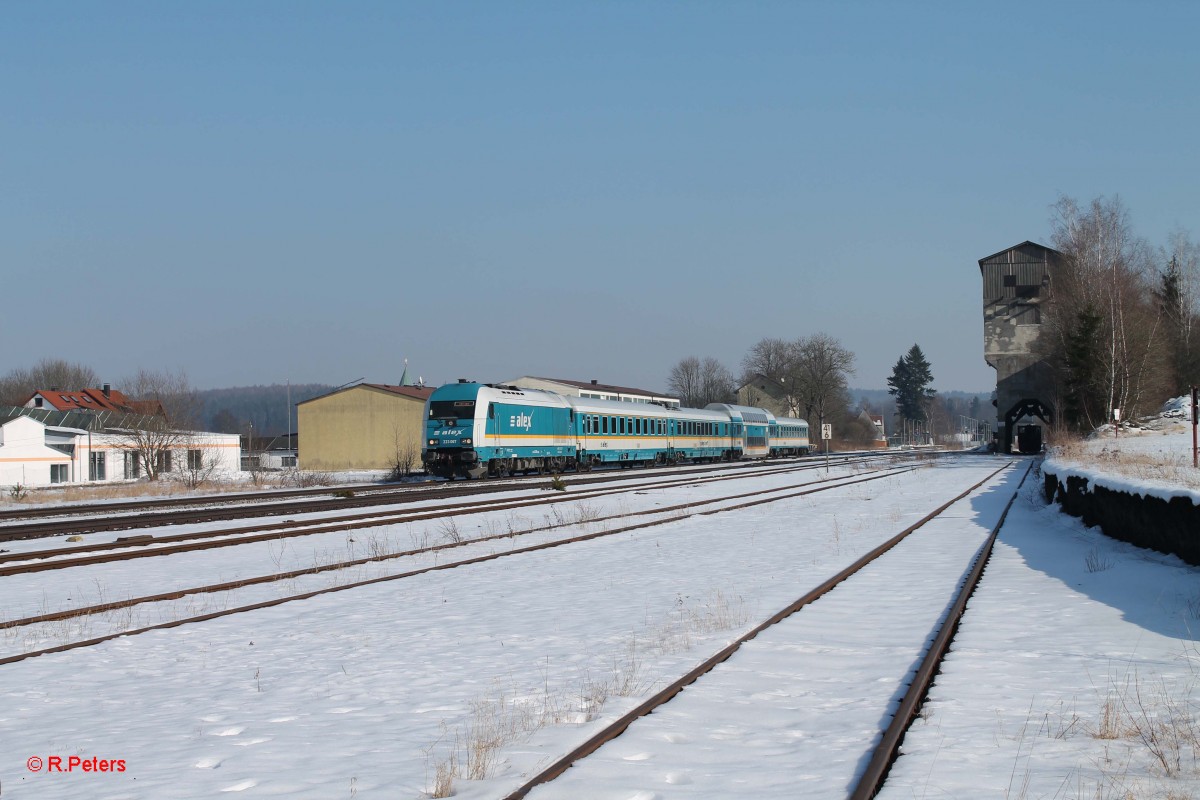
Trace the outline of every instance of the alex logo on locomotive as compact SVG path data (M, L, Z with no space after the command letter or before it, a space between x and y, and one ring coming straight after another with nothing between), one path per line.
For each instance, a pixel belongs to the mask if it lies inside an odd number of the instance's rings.
M519 428L528 432L532 426L532 414L520 414L509 416L509 424L510 428Z

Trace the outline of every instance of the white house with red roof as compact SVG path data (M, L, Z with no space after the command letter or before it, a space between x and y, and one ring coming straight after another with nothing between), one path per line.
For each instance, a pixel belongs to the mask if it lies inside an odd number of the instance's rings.
M162 425L146 426L147 418L163 416L161 404L133 401L106 384L101 388L68 391L53 389L35 391L21 407L0 409L0 486L38 487L56 484L110 482L141 479L147 475L145 459L152 457L160 477L211 480L241 471L240 440L236 434L183 431L162 431ZM158 445L150 446L145 437L134 431L158 430Z

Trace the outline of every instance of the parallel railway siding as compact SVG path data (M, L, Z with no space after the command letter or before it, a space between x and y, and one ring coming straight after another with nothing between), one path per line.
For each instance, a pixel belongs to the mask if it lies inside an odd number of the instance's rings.
M880 469L864 477L843 476L792 487L780 487L739 493L721 498L616 515L589 521L600 522L639 516L652 516L658 519L448 562L432 566L292 595L183 619L170 621L47 648L42 648L1 658L0 664L11 663L38 655L97 644L114 638L211 619L329 593L417 575L619 534L678 520L694 514L710 514L742 509L881 479L912 471L913 466ZM456 543L433 546L416 550L229 582L173 591L18 619L0 624L0 630L16 628L129 608L137 605L178 599L186 595L221 592L375 562L442 551L514 538L511 532ZM701 479L693 478L671 483L678 486L710 481L735 480L745 476L727 476ZM529 504L562 502L562 498L537 499ZM606 491L637 491L648 487L633 486ZM704 507L736 500L734 505L715 508ZM539 532L555 526L541 526L526 532ZM795 471L794 467L779 472ZM660 482L650 487L663 487Z
M283 522L216 530L205 530L157 536L120 537L115 541L39 550L0 554L0 576L125 560L315 535L335 531L350 531L395 524L464 515L497 508L513 509L580 501L615 493L619 494L646 488L667 488L718 481L744 479L745 475L732 474L701 477L662 477L662 481L636 486L598 487L568 494L553 493L545 496L462 502L407 511L382 511L298 521L289 519ZM815 465L792 465L756 472L760 476L818 469Z
M290 516L388 504L399 504L486 494L535 481L546 481L545 474L505 478L501 481L447 482L348 488L328 487L316 490L293 490L286 493L235 494L205 498L170 498L65 507L52 506L0 512L0 542L222 521L268 516ZM814 456L803 459L774 459L767 461L715 465L696 465L654 470L651 475L693 475L732 469L754 470L776 466L782 463L816 463ZM625 471L611 471L599 474L572 474L569 479L573 485L591 485L619 481L628 477ZM833 465L892 458L892 454L862 453L845 454L832 460ZM270 501L289 496L301 496L307 499L275 503ZM113 511L128 511L136 513L114 516ZM353 496L339 496L344 491L353 492Z

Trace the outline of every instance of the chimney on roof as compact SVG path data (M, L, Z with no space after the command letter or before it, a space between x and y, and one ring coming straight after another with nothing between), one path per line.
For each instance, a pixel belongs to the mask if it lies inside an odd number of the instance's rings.
M596 379L592 379L591 382L592 385L596 385L598 384L598 380Z
M102 392L106 399L111 397L111 384L105 382L102 386Z

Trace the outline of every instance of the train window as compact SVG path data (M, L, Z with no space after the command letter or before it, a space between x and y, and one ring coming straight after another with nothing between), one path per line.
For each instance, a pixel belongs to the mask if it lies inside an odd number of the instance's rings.
M643 431L642 430L642 419L638 418L634 420L635 428L634 432L639 435L641 435Z
M449 419L470 418L474 416L474 401L470 400L461 401L431 401L429 408L429 419Z
M601 431L604 435L608 433L608 417L601 417Z

